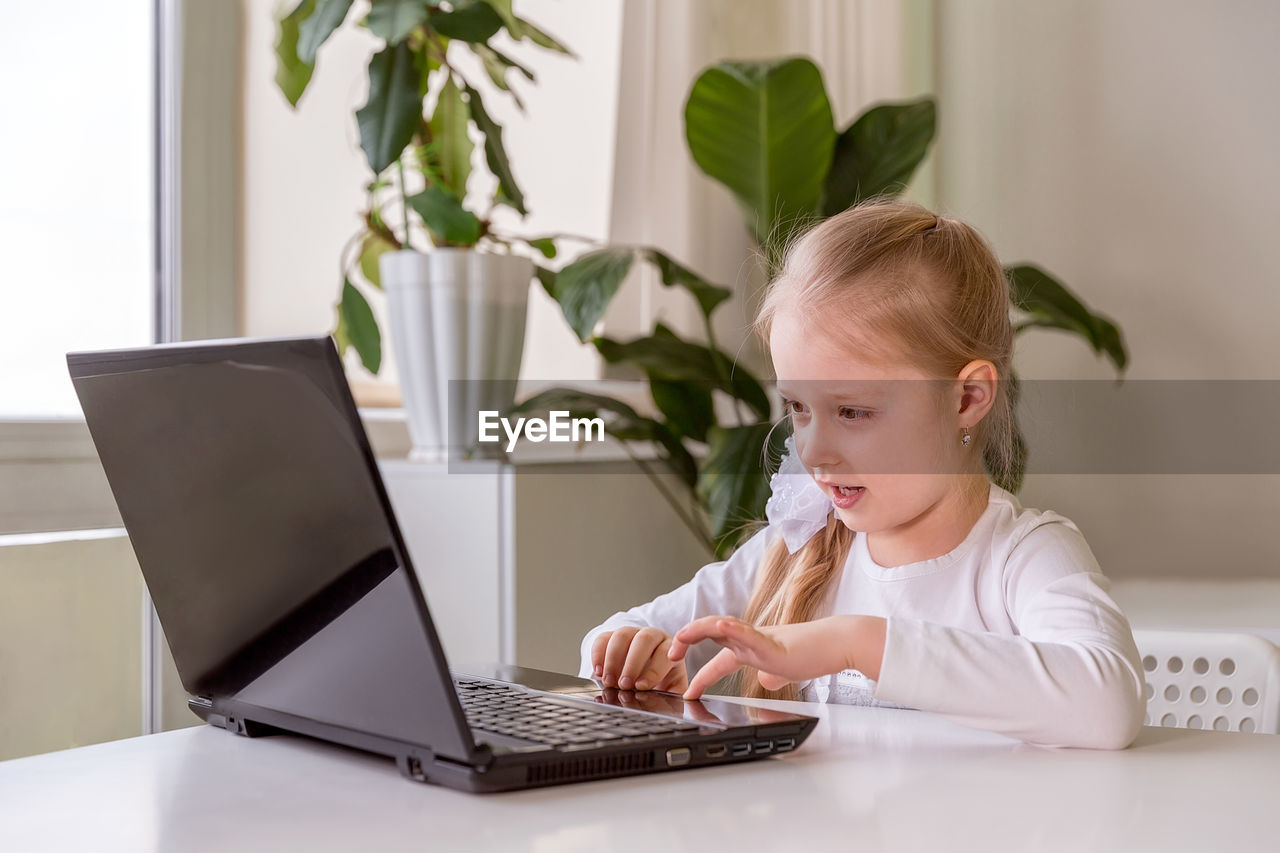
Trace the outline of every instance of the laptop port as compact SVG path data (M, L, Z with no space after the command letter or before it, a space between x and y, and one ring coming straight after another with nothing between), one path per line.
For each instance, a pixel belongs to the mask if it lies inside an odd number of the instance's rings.
M666 761L669 766L681 766L689 763L691 756L691 752L689 748L685 747L680 747L666 750Z
M795 748L795 739L789 737L787 738L780 738L775 741L775 745L776 751L781 752L789 751Z
M773 742L768 740L754 742L754 752L757 754L767 754L773 751Z
M724 756L727 752L727 746L724 744L716 744L712 745L708 745L705 751L708 758L719 758Z
M733 743L732 751L733 756L738 757L749 755L751 753L752 747L749 742Z

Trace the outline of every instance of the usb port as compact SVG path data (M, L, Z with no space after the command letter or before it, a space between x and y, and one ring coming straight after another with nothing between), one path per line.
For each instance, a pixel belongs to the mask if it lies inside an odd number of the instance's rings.
M772 752L773 748L773 742L768 740L756 741L754 747L754 752L758 754L766 754Z
M789 751L795 748L795 739L789 737L787 738L780 738L775 741L775 745L776 751L781 752Z
M738 757L749 755L751 753L752 747L749 742L733 743L732 750L733 756Z
M715 744L706 746L706 755L710 758L719 758L724 756L727 751L727 746L724 744Z

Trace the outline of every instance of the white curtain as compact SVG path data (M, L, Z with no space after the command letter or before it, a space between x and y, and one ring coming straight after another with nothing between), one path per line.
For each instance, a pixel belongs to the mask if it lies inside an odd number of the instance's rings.
M748 332L764 274L752 259L751 242L741 214L729 192L703 175L692 162L684 137L683 107L695 77L706 67L723 59L760 59L802 54L812 57L822 70L838 128L843 128L865 107L880 100L903 98L911 89L929 86L928 73L920 73L921 61L932 53L922 41L932 4L916 0L624 0L610 238L613 242L650 244L666 252L714 282L733 286L738 296L717 311L716 332L718 343L760 376L769 374L761 349ZM688 294L664 289L652 269L637 271L619 293L604 320L605 334L623 339L648 333L658 319L686 335L701 337L699 314Z

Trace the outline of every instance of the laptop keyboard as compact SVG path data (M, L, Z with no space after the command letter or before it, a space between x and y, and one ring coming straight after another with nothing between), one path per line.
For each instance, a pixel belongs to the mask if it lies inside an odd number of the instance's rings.
M668 718L627 711L610 706L593 707L525 692L502 684L455 677L454 684L471 728L573 749L648 740L667 736L697 732L700 726Z

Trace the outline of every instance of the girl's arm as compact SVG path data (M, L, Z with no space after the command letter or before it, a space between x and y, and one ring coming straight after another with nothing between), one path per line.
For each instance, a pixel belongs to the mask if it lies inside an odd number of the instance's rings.
M1077 528L1057 523L1039 526L1018 542L1005 565L1005 599L1018 633L1012 636L953 628L918 619L845 614L799 624L761 628L714 616L698 619L676 634L669 656L677 661L690 644L711 640L724 647L690 683L686 696L694 699L710 682L746 664L760 669L760 683L768 689L852 667L876 681L874 698L946 716L963 724L1044 745L1119 749L1131 743L1142 723L1145 709L1140 661L1128 622L1108 594L1109 584Z
M701 568L689 582L651 601L614 614L585 635L580 646L580 677L592 677L591 654L593 642L599 634L625 626L654 627L672 636L688 622L709 614L742 615L750 598L757 570L773 533L767 527L761 529L733 552L727 560L709 564ZM690 677L719 650L711 641L692 648L686 663Z
M1140 658L1128 621L1108 593L1110 585L1075 525L1051 523L1033 529L1015 545L1005 565L1005 601L1018 634L1011 636L960 630L921 620L891 616L887 619L884 652L874 697L943 715L961 723L1044 745L1119 749L1131 743L1141 727L1145 711L1144 686Z

